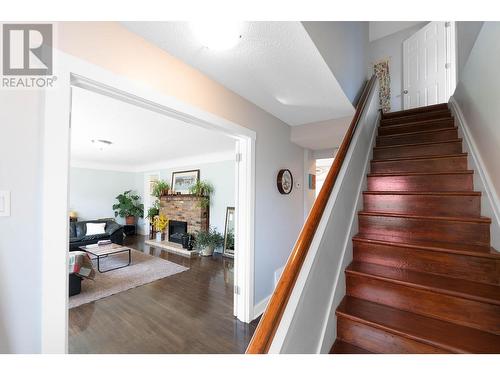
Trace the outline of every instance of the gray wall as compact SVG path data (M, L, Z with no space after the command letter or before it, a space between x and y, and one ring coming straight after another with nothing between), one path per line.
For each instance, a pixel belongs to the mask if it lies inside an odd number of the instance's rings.
M255 269L254 302L258 303L270 294L274 287L274 272L284 265L293 247L303 223L303 190L295 188L289 196L280 195L276 187L276 176L280 168L289 168L294 176L294 180L302 182L303 172L303 148L290 142L290 126L181 61L129 31L117 22L59 22L58 27L58 45L65 52L92 63L147 87L152 87L161 94L173 97L188 104L248 128L256 132L255 187Z
M287 197L278 193L276 186L276 174L280 168L289 168L297 181L303 182L303 149L290 142L290 128L286 124L187 65L128 31L115 22L58 23L57 43L63 51L99 67L175 98L188 104L256 131L255 242L255 273L254 300L258 302L271 293L274 287L274 271L283 266L289 256L303 223L303 191L295 188ZM36 92L28 90L5 90L0 92L0 126L3 132L0 138L0 188L13 191L12 217L0 219L0 351L20 353L41 352L41 224L41 151L43 141L40 135L43 115L40 97Z
M468 59L477 37L483 25L484 21L461 21L456 23L456 27L457 43L456 47L457 59L457 69L459 81L462 75L463 70Z
M391 83L391 111L397 111L403 109L402 93L403 89L403 42L412 35L424 26L427 22L423 22L420 24L382 38L369 43L369 59L368 66L370 75L373 74L373 64L382 59L389 58L389 68Z
M141 174L130 172L113 171L79 168L70 168L70 210L77 211L79 221L103 218L114 217L114 211L111 206L116 203L116 196L127 190L131 190L143 198L143 193L144 185ZM124 224L125 218L116 217L117 222Z
M160 170L160 178L165 180L171 185L172 172L196 169L200 169L200 179L210 182L214 187L214 193L211 198L210 213L210 225L215 227L220 232L224 235L226 208L235 206L235 161L220 161L222 162L204 163Z
M366 79L366 71L368 40L369 34L368 22L346 22L316 21L314 22L302 22L305 28L340 85L351 102L355 104Z
M460 80L455 91L454 96L460 107L467 122L472 137L477 146L478 151L491 180L496 194L500 197L500 173L498 173L500 156L500 128L499 124L500 114L500 75L499 71L500 63L500 22L485 22L477 38L468 60L463 69Z
M40 142L41 126L40 116L42 99L40 94L35 91L19 89L20 90L0 90L0 190L11 190L11 217L0 217L0 353L35 353L40 351L41 313L41 233L42 229L41 216L41 146Z

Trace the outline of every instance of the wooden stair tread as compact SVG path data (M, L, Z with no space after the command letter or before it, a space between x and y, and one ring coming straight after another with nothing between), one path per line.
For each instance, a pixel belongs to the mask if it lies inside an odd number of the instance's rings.
M382 114L370 163L371 172L367 174L366 189L363 193L363 209L358 212L358 234L353 237L353 262L345 269L346 295L337 309L337 339L331 353L351 353L360 349L372 352L397 353L500 353L500 253L491 247L490 218L480 216L482 192L474 191L473 171L468 169L468 153L463 152L463 142L447 103L427 107Z
M436 155L414 156L403 157L391 158L377 159L373 159L372 162L377 163L384 162L405 161L433 159L453 158L456 157L467 157L468 153L454 153L456 154Z
M381 135L377 135L378 138L382 138L387 139L385 138L401 137L402 135L406 136L419 134L426 133L434 133L443 132L451 130L457 130L457 129L456 125L455 127L451 127L442 129L422 130L422 131L411 132L400 134Z
M500 353L500 336L479 330L408 312L356 298L345 296L337 309L336 314L391 333L402 336L453 352L462 353Z
M462 138L461 138L456 139L443 141L425 142L420 143L408 144L395 145L379 146L375 146L374 148L375 150L380 149L389 149L393 148L410 147L417 147L422 146L439 144L448 143L453 143L462 142Z
M403 116L411 115L428 112L447 110L449 108L448 107L447 103L442 103L438 104L410 109L390 112L383 113L382 116L383 119L388 118L405 117Z
M405 240L397 239L396 240L391 236L387 236L376 234L365 234L359 233L353 236L353 240L358 241L372 242L387 245L403 247L407 247L435 251L454 252L463 254L467 254L492 258L500 258L500 253L491 247L487 248L483 246L457 243L433 241L424 241L404 239Z
M395 124L411 122L427 119L431 119L452 118L452 112L448 109L441 110L437 110L433 111L414 114L408 114L404 116L397 117L391 118L381 118L380 125L382 127Z
M475 172L471 170L458 170L456 171L444 171L422 172L395 172L373 173L368 173L367 176L370 177L381 177L402 176L420 176L443 175L452 175L461 174L459 175L468 174L472 174Z
M357 274L405 285L415 288L430 290L437 293L450 295L471 300L493 304L500 305L500 286L496 285L486 284L455 278L403 269L362 262L353 262L346 268L346 273Z
M471 191L363 191L363 194L372 195L426 195L447 196L481 196L482 194L481 192Z
M396 129L399 127L404 127L410 125L426 124L431 123L448 121L454 121L453 117L444 117L440 118L433 118L429 119L417 120L416 121L397 124L384 125L383 128L386 129L392 129L392 128Z
M405 213L379 212L362 211L358 212L359 215L374 216L394 217L401 218L417 219L443 221L471 222L474 223L491 223L491 219L487 217L464 217L442 216L430 216L416 215Z
M357 346L355 346L344 341L337 339L332 347L330 351L330 354L373 354L373 353Z

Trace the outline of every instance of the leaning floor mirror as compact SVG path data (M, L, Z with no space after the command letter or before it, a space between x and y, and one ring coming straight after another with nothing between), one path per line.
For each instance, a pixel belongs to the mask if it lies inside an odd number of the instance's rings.
M230 257L234 257L235 247L234 235L235 229L235 207L227 207L226 214L225 226L224 243L224 255Z

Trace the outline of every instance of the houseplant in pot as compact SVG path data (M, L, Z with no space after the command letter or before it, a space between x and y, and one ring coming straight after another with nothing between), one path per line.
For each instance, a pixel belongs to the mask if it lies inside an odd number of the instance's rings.
M210 202L210 197L213 193L214 192L214 188L212 184L207 181L202 181L198 180L195 184L190 187L189 190L190 194L192 194L203 198L199 201L199 204L201 208L205 208L209 206Z
M154 228L154 219L160 212L160 203L157 199L149 209L148 209L146 217L150 225L150 238L152 238L153 237L155 232L156 232Z
M164 180L158 180L153 183L152 195L158 199L159 200L160 200L162 196L168 195L169 191L170 191L170 187L169 183Z
M224 239L221 233L219 233L214 227L209 227L209 231L196 231L195 238L196 248L200 251L200 255L205 256L209 256L213 255L215 248L222 246Z
M131 225L135 224L135 218L137 217L144 218L144 205L140 201L140 196L134 194L133 195L131 189L121 194L116 197L118 203L114 204L112 207L114 211L115 217L119 216L126 219L126 225Z
M163 232L167 226L168 222L168 218L163 214L158 214L160 215L155 216L153 220L153 224L155 228L156 232L156 241L161 242L162 240L162 236Z

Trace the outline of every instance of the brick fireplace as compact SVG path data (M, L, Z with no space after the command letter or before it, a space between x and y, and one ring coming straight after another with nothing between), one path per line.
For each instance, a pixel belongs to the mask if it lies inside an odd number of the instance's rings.
M198 230L208 230L209 224L209 208L201 208L199 203L202 198L194 195L167 195L160 198L160 212L168 217L168 219L187 223L187 232L192 233Z

